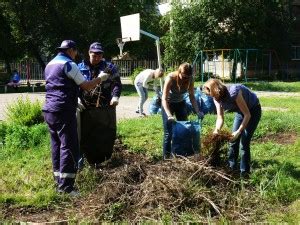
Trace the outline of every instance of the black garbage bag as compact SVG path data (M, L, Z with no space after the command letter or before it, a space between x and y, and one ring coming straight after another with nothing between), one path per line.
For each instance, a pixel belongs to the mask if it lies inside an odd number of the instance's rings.
M80 150L84 155L89 164L93 165L98 164L107 160L111 157L113 150L114 143L116 138L116 111L115 107L103 107L101 108L93 108L84 110L81 114L81 135Z

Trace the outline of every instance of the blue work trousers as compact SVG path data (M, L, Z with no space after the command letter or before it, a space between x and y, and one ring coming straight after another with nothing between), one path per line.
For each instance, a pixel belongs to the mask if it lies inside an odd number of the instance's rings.
M75 178L77 171L77 164L79 156L79 149L77 131L77 125L76 114L72 112L44 112L44 117L49 129L51 141L52 159L53 170L54 174L54 178L57 184L59 190L65 192L71 192L74 188Z

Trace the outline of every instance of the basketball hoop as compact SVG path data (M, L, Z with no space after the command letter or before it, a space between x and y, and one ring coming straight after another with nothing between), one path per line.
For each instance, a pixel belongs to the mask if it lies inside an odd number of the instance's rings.
M123 48L126 42L126 41L130 41L131 38L116 38L116 41L120 51L120 56L124 55L123 54Z

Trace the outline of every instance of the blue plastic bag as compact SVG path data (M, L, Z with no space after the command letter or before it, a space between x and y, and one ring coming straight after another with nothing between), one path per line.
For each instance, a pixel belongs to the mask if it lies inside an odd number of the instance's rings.
M201 93L199 100L200 104L200 108L203 113L206 114L210 113L211 114L215 114L216 112L216 108L212 97L207 95L203 93Z
M149 105L149 111L150 115L161 113L161 98L157 95L153 96L153 97Z
M199 121L175 121L172 125L172 136L171 149L171 153L175 155L188 156L195 154L200 152L200 141L201 125Z
M216 109L212 97L207 95L200 90L200 88L196 88L194 91L195 98L198 105L198 108L205 114L210 113L214 114L216 113ZM192 105L190 101L189 96L187 93L184 97L186 103L187 109L189 114L193 112L194 112Z

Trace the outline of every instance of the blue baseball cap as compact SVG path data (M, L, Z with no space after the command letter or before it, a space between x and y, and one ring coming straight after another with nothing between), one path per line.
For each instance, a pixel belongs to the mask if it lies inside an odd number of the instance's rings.
M57 47L58 50L63 50L71 48L76 49L77 49L76 44L74 41L70 40L65 40L61 43L60 47Z
M103 53L104 51L102 46L101 43L97 42L95 42L91 44L89 50L90 52L99 53Z

